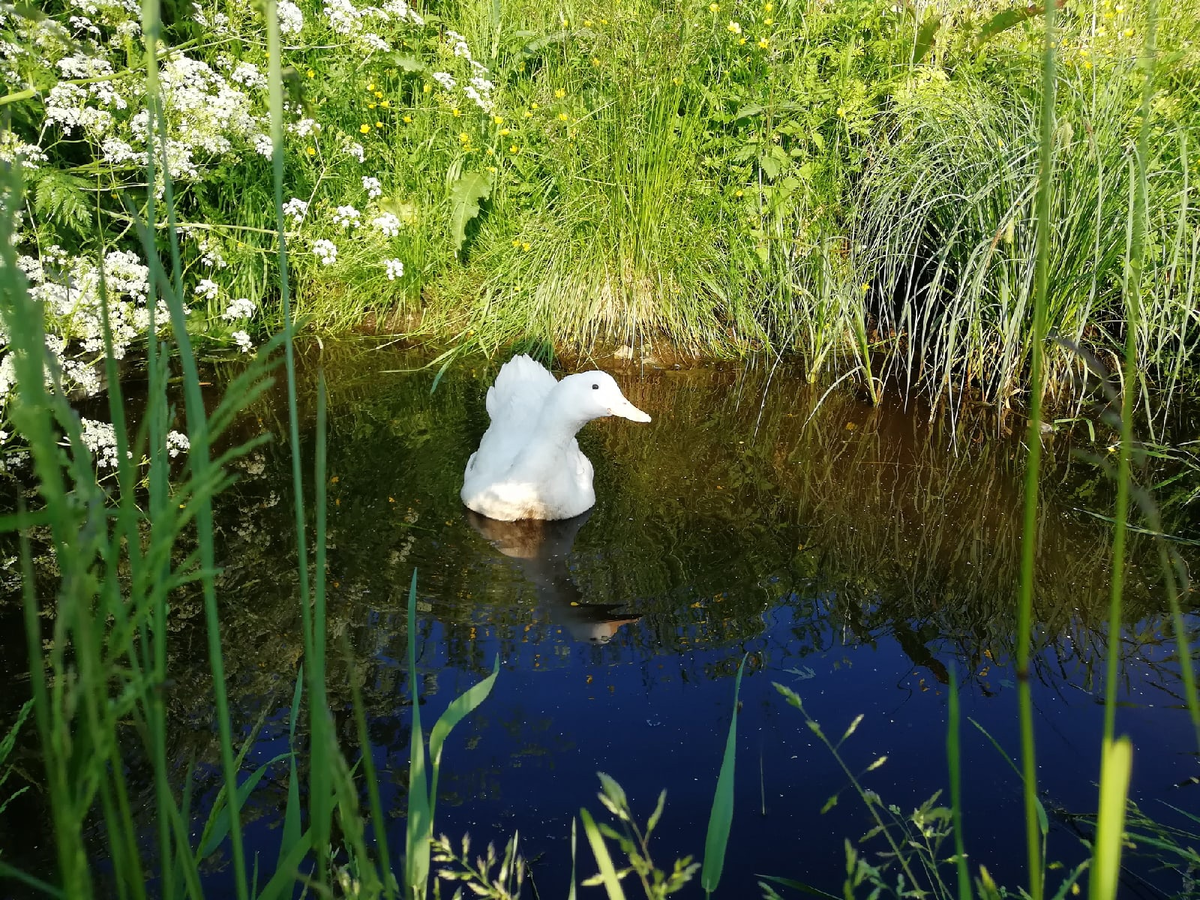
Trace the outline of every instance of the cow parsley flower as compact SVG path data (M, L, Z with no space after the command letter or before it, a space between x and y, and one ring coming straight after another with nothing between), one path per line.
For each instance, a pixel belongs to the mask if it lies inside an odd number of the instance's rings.
M398 259L393 258L384 260L384 264L386 269L386 274L389 281L398 279L402 277L404 273L404 267L402 261Z
M280 0L277 6L280 32L284 34L299 34L303 27L303 15L298 6L290 0Z
M364 150L360 143L350 143L346 148L346 152L360 163L364 162L365 156Z
M239 298L231 301L226 309L222 314L222 318L232 321L251 318L254 314L256 308L256 304L247 298Z
M313 251L323 265L330 266L336 262L337 252L337 247L332 241L321 239L314 242L313 247Z
M381 184L378 178L363 175L362 179L363 189L368 193L368 198L373 199L383 195Z
M199 281L195 288L195 293L198 298L209 301L215 300L219 292L219 287L213 280L205 278Z
M168 453L171 458L175 458L182 452L186 452L190 450L190 441L187 435L177 431L172 430L168 432L166 441Z
M253 350L253 344L250 337L247 332L240 330L234 332L231 336L236 343L241 352L248 353Z
M399 233L401 227L401 223L398 217L391 213L384 213L371 220L371 225L386 237L396 237Z
M291 218L295 224L299 224L304 220L309 204L307 202L294 197L282 205L284 214Z
M456 85L456 81L452 75L446 72L433 72L432 77L445 91L451 91Z
M358 225L361 214L357 209L350 205L343 205L336 208L333 218L334 224L347 229L353 228Z

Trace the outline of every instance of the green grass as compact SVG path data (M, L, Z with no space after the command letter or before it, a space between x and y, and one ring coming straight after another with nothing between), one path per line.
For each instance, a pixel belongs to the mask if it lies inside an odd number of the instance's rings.
M179 46L206 35L184 20L162 30L157 3L147 0L141 20L147 51L115 80L132 87L148 114L145 171L100 164L98 142L38 128L54 80L27 60L29 88L10 92L14 134L44 140L45 166L0 171L0 305L16 380L4 414L30 448L40 501L4 523L22 531L25 617L33 703L59 870L45 879L0 861L0 873L60 897L96 896L95 856L105 856L120 897L146 897L151 874L166 897L199 896L204 859L228 845L238 897L286 896L305 866L318 892L356 881L366 892L423 897L428 884L440 748L448 730L487 695L489 679L458 700L430 732L428 774L415 694L409 826L403 884L392 874L362 720L358 724L371 816L363 819L351 767L330 726L326 698L324 382L317 391L315 574L311 583L293 339L298 313L330 327L401 312L421 314L423 330L487 348L530 337L579 351L668 341L693 352L797 348L812 371L854 372L876 393L875 357L931 397L1007 403L1028 394L1026 481L1015 630L1030 898L1040 900L1048 888L1029 685L1034 619L1044 401L1086 395L1084 351L1121 367L1119 448L1108 634L1121 633L1136 408L1161 406L1194 381L1196 246L1188 139L1197 121L1183 21L1160 59L1157 4L1129 12L1071 6L999 30L964 12L921 22L872 2L803 12L798 5L583 8L548 14L539 7L466 5L421 28L394 31L394 52L328 52L317 7L305 6L312 41L284 47L270 1L266 31L235 4L215 4L249 40L235 50L267 67L272 165L247 150L213 153L196 180L162 171L179 112L162 101L160 39ZM226 466L254 445L220 443L239 412L264 396L277 347L283 347L305 665L296 673L288 806L275 870L252 869L242 847L240 810L267 767L243 771L255 731L231 720L216 579L213 499L232 482ZM99 281L109 412L115 435L116 486L101 484L45 333L69 327L31 296L17 253L61 243L80 259L138 243L149 268L148 413L133 430L116 364L115 296ZM168 596L187 584L202 596L223 789L194 840L190 788L175 788L167 764ZM245 293L266 304L257 325L283 328L211 413L203 403L196 347L232 339L219 301L193 301L203 249L180 225L208 226L232 265L211 272L226 300ZM944 896L968 897L956 760L948 811L929 803L910 818L927 843L906 846L907 822L891 822L846 769L909 882ZM1113 897L1129 767L1128 744L1116 737L1116 639L1110 642L1093 898ZM650 896L691 877L687 860L668 875L655 869L644 846L662 810L639 832L618 786L605 780L603 797L624 831L581 818L610 897L623 895L602 836L618 841ZM435 67L470 75L435 32L458 23L497 83L497 110L488 117L430 86ZM136 738L154 773L155 847L145 851L126 779L128 740ZM44 635L27 531L46 528L59 567L52 634ZM168 363L180 362L189 448L186 470L169 463ZM370 216L391 212L403 226L394 237L369 228L347 241L333 210L352 200ZM733 758L725 756L709 853L724 852ZM1167 543L1157 538L1181 656L1189 645ZM306 136L285 131L285 88L324 128ZM955 834L956 885L940 875L938 843ZM308 759L308 828L301 829L297 755ZM1190 664L1183 667L1189 711L1200 735L1200 708ZM883 871L862 864L850 888L885 885ZM328 853L335 825L352 863L339 871ZM288 220L285 196L312 200L303 223ZM337 237L339 261L326 267L312 248ZM415 592L409 592L410 668L415 666ZM404 258L405 276L387 279L383 256ZM293 742L301 710L311 723L308 747ZM715 854L701 879L710 892L720 876ZM363 135L364 163L346 153L355 134ZM808 724L841 764L838 742ZM87 821L98 821L99 848L84 835ZM387 183L371 198L363 175ZM515 838L500 870L517 864ZM155 323L161 297L170 323ZM994 895L984 871L976 889Z
M660 343L691 353L732 355L768 348L794 351L813 379L851 374L875 395L894 380L937 399L1026 406L1032 371L1036 255L1035 194L1040 122L1042 17L964 1L922 15L873 0L814 6L757 0L665 6L655 0L556 8L466 0L425 12L425 25L393 20L373 24L388 51L361 43L366 26L337 30L314 0L303 0L304 31L285 35L277 58L286 95L282 197L275 167L252 149L254 138L229 125L227 150L193 152L197 171L177 178L176 215L185 229L179 271L192 332L212 346L232 349L235 329L266 333L293 318L325 330L367 326L493 350L518 341L545 340L573 356L631 346L648 355ZM1123 307L1137 184L1145 189L1135 353L1152 414L1195 386L1196 316L1195 130L1200 110L1189 81L1198 22L1186 4L1168 9L1153 87L1145 90L1138 55L1157 14L1142 3L1071 2L1061 11L1055 80L1054 263L1047 275L1045 389L1055 402L1102 397L1084 353L1115 371L1126 342ZM49 156L28 174L35 198L21 252L38 255L57 243L71 256L131 243L149 200L140 168L104 164L103 135L41 126L59 70L27 59L20 66L33 91L11 94L15 134ZM172 18L163 40L213 64L220 78L236 63L270 67L262 21L238 5L217 0L202 7L206 22ZM488 112L462 92L474 70L456 49L455 28L494 86ZM291 246L290 311L285 308L276 238L281 220ZM266 127L269 91L228 80ZM221 318L227 303L242 296L261 304L249 322ZM145 92L116 56L114 85L137 102ZM168 138L199 142L185 114L167 115ZM278 216L278 199L309 202L304 217ZM337 224L337 209L350 204L361 214L357 228ZM338 258L327 266L314 251L318 241L334 241ZM112 134L130 140L130 114L117 111ZM203 278L216 282L216 296L203 301L191 292ZM404 276L389 279L385 260L403 261ZM390 214L399 228L386 233L371 223ZM445 91L433 76L441 72L459 83ZM168 230L159 225L155 245L166 252ZM1149 141L1139 158L1132 134ZM215 252L229 265L205 265Z

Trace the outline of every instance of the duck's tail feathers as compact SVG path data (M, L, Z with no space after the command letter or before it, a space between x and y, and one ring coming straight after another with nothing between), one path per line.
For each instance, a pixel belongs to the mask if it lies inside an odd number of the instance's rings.
M487 390L486 408L491 419L495 420L499 416L513 416L515 406L526 415L540 408L546 396L557 384L556 378L543 366L527 355L519 355L511 359L502 366L492 387Z

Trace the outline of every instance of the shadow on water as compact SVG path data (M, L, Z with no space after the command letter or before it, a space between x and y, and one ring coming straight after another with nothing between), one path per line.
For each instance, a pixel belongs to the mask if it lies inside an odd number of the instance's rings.
M498 366L478 360L451 368L432 395L433 375L413 353L334 345L321 355L329 383L329 647L352 646L385 804L401 847L408 751L405 597L412 569L419 568L418 672L422 702L436 712L487 672L497 652L504 668L489 700L459 728L446 750L437 831L500 842L518 828L543 897L566 893L571 816L595 800L597 770L616 776L645 816L664 786L669 794L657 853L700 853L739 661L747 653L733 840L725 876L726 896L749 896L758 872L792 877L840 892L844 838L858 839L870 826L849 795L822 816L827 798L846 787L841 771L770 685L776 680L796 689L831 733L867 715L845 750L853 768L890 757L864 784L907 811L945 785L945 685L957 676L965 712L1016 756L1015 615L1024 452L1018 439L994 438L994 422L945 422L834 391L827 396L796 378L758 366L616 371L629 400L654 416L651 426L600 420L582 431L579 443L595 465L597 505L589 514L560 524L498 523L466 512L458 498L462 469L485 426L483 395ZM1042 490L1035 669L1039 756L1049 808L1076 812L1095 808L1110 533L1091 512L1110 509L1110 488L1103 473L1074 455L1071 435L1054 435ZM240 463L239 481L220 501L217 516L226 670L236 722L265 722L247 764L261 763L286 749L287 709L301 653L288 451L278 441ZM1135 738L1134 795L1146 810L1187 803L1173 787L1198 773L1151 541L1134 535L1121 646L1123 706L1117 724ZM970 726L963 734L967 849L1002 882L1021 883L1021 803L1017 778L985 736ZM172 750L181 783L189 760L212 766L217 757L200 597L181 594L172 605ZM250 844L273 859L286 795L286 769L280 766L249 801ZM346 661L334 652L329 663L329 694L342 742L356 755ZM244 433L286 434L286 408L279 390L244 418ZM1051 835L1051 857L1075 862L1083 853L1068 829ZM1168 511L1169 526L1195 540L1194 511ZM16 630L2 637L4 655L24 653ZM303 378L316 379L316 354L307 358ZM227 874L220 859L210 875L217 886Z

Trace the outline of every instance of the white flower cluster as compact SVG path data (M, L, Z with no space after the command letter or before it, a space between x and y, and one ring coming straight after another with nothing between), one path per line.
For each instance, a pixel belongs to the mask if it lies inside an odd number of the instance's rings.
M383 194L381 183L378 178L363 175L362 180L363 189L367 192L369 199L375 199Z
M297 35L303 30L303 14L297 5L291 0L281 0L277 5L280 32L285 35Z
M401 227L401 223L398 217L391 213L384 213L374 218L371 222L372 226L379 231L386 237L392 238L398 235Z
M300 224L303 220L305 216L309 205L308 202L294 197L283 204L283 211L285 215L292 219L295 224Z
M117 468L119 461L117 436L113 424L81 417L81 439L93 457L98 469ZM166 436L166 449L170 458L176 458L180 454L190 450L190 442L187 435L171 429ZM126 451L127 458L132 458L132 452Z
M244 330L234 331L231 337L233 338L241 352L248 353L253 349L253 343L248 333Z
M187 435L177 431L172 430L168 432L166 442L169 456L173 458L177 457L181 452L186 452L190 450L190 441Z
M404 267L402 261L398 259L393 258L384 260L384 263L388 280L395 280L402 277L404 273Z
M305 117L294 123L288 125L287 130L291 133L299 137L306 137L320 132L321 126L315 120Z
M103 306L101 291L101 273L90 259L76 258L70 265L52 272L35 259L25 257L20 264L31 284L30 295L42 302L55 327L66 340L80 342L84 351L94 353L104 351ZM122 359L131 341L148 330L149 316L146 301L149 289L149 270L134 253L112 250L104 259L103 286L107 297L108 313L114 356ZM165 305L160 301L155 314L159 323L167 323L168 315Z
M496 107L491 95L496 85L485 77L488 73L487 67L474 59L465 37L457 32L449 29L444 32L443 39L449 46L454 56L464 60L468 63L470 70L469 82L462 87L463 94L486 113L492 113ZM458 84L453 76L445 72L436 72L431 75L448 93Z
M256 304L247 298L238 298L230 302L227 308L222 314L222 318L229 321L235 321L241 319L248 319L252 317L256 309Z
M381 7L371 6L360 8L355 6L353 0L323 0L323 14L330 28L336 33L347 37L363 48L385 52L391 49L391 44L377 33L361 26L371 22L381 25L410 23L419 26L424 25L424 20L402 0L390 0Z
M219 292L219 287L216 282L206 278L199 281L194 290L197 297L202 300L207 301L215 300Z
M337 206L333 219L333 223L338 226L346 229L350 229L358 225L361 215L359 211L354 207L350 205Z
M96 466L100 469L117 467L119 461L115 429L112 424L86 418L81 418L81 434L83 442L93 456Z
M321 239L314 242L313 247L313 251L323 265L330 266L336 262L337 252L337 246L332 242L325 239Z

